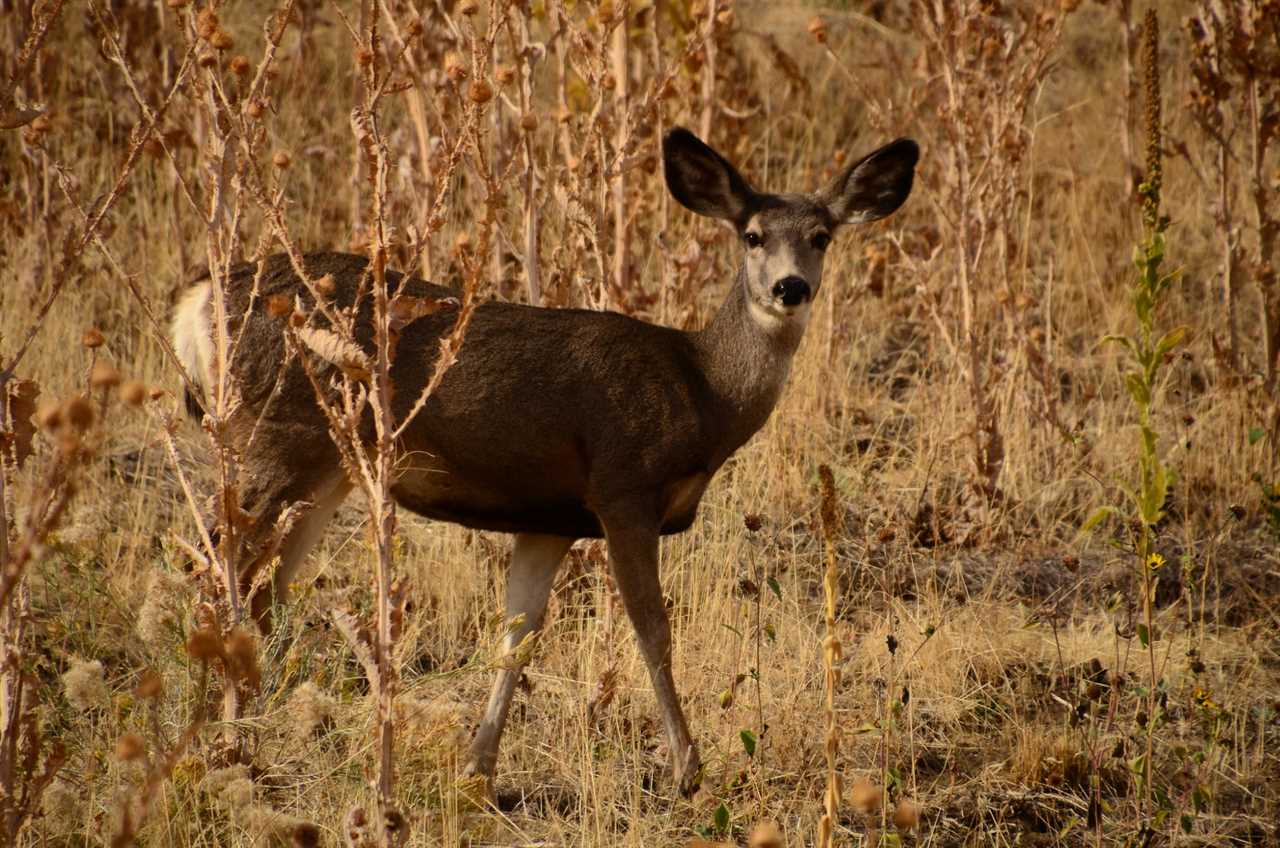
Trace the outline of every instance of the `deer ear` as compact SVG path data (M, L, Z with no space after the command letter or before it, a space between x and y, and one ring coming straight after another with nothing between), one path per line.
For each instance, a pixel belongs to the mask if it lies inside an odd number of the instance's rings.
M673 197L688 209L700 215L740 222L745 218L755 193L734 167L720 155L687 129L678 126L667 133L663 141L663 155L665 176L668 188Z
M912 139L897 139L861 159L844 170L827 187L816 193L816 199L826 205L836 220L845 223L866 223L880 219L892 213L907 199L912 187L915 166L919 157L919 147Z

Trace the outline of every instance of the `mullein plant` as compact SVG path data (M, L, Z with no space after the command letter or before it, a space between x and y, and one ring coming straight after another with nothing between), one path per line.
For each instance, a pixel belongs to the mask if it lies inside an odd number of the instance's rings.
M1145 750L1129 764L1139 783L1140 803L1145 815L1150 811L1153 737L1162 715L1153 619L1156 584L1166 559L1156 550L1156 526L1163 518L1165 501L1175 474L1161 459L1154 417L1161 373L1189 329L1183 325L1163 332L1158 321L1160 306L1178 274L1161 271L1166 251L1165 234L1169 221L1161 212L1162 154L1157 12L1153 9L1147 13L1142 46L1145 81L1145 177L1137 191L1142 213L1142 236L1135 249L1136 280L1132 290L1132 304L1138 327L1129 335L1108 335L1103 341L1120 344L1128 352L1124 382L1137 413L1139 434L1137 455L1138 479L1133 486L1123 485L1132 514L1133 546L1141 591L1141 622L1134 628L1148 659L1149 674L1146 709L1138 715L1138 723L1145 736ZM1099 510L1086 523L1087 530L1119 510L1110 507Z

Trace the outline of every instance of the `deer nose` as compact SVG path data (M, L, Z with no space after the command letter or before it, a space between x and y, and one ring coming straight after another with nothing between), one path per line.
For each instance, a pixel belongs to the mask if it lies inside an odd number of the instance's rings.
M797 306L811 298L811 287L803 278L796 276L788 276L776 282L772 290L774 297L780 299L785 306Z

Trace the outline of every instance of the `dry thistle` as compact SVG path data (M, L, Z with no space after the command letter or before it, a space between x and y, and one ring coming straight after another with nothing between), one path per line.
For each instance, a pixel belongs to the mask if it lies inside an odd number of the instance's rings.
M91 371L89 379L90 386L96 389L109 389L120 385L121 377L120 372L107 362L100 361L95 363Z
M306 681L297 688L289 699L288 712L293 719L293 735L300 740L308 740L322 734L334 725L333 717L337 704L335 699L311 681Z
M919 809L911 800L901 799L896 804L893 815L893 822L898 831L907 832L914 830L919 822Z
M775 822L767 820L759 823L752 830L748 840L748 848L786 848L782 833Z
M81 342L84 347L91 349L95 349L102 346L105 341L103 333L98 329L94 327L90 327L83 332Z
M234 39L224 30L219 28L209 37L208 42L214 49L223 52L231 49L234 45Z
M130 380L123 383L120 390L120 395L123 401L132 406L141 406L145 401L147 397L147 388L145 384L140 381L134 380Z
M469 89L468 95L470 100L475 103L482 105L490 101L493 96L493 91L490 85L485 81L481 79L473 82Z
M116 758L123 762L129 762L139 759L145 755L146 751L145 740L137 733L126 733L117 739L115 750Z
M217 14L211 6L207 6L198 13L196 21L196 31L199 37L206 40L210 39L218 30L220 22Z
M242 809L252 804L254 789L248 766L241 763L208 772L199 785L201 790L210 797L232 809Z
M104 670L101 662L97 660L86 660L79 658L72 658L68 669L61 677L65 696L69 704L77 710L86 711L104 708L109 704L110 694L104 679Z
M157 571L149 579L145 593L143 603L137 614L136 633L149 645L165 644L181 631L182 618L190 603L191 597L190 587L182 575L164 571Z
M273 154L272 162L277 169L284 170L289 168L292 160L290 155L287 151L279 150Z
M63 413L67 422L75 429L81 432L88 430L93 424L95 419L95 412L92 403L86 398L82 396L74 396L65 403Z
M281 846L295 843L296 834L301 829L314 826L296 817L263 804L247 804L239 807L237 817L246 830L254 839L255 844L277 845Z
M265 303L267 314L274 318L278 319L283 318L292 314L294 308L294 304L291 298L284 294L280 293L275 293L267 297Z
M192 632L188 637L185 648L188 654L195 659L206 662L225 657L222 640L214 629L204 628Z
M319 848L321 843L319 827L309 822L304 822L296 826L291 836L290 848Z
M824 19L816 15L809 21L807 29L811 36L820 44L825 44L828 37L827 25Z
M241 685L250 690L256 690L260 687L261 675L257 660L257 647L255 638L245 629L237 627L229 633L225 643L226 659L229 673Z
M230 69L232 73L239 77L244 77L251 71L251 64L248 58L243 55L234 56L229 64Z
M454 83L460 83L466 78L468 74L462 58L459 54L452 52L446 55L444 64L446 76Z
M61 428L65 421L62 404L55 401L47 401L41 404L36 414L36 421L41 428L50 431L55 431Z
M135 696L144 700L153 700L159 698L163 693L163 683L159 674L153 669L148 668L143 671L134 691Z
M871 816L879 812L883 798L883 792L873 783L865 778L860 778L853 783L850 789L850 801L853 808L863 815Z

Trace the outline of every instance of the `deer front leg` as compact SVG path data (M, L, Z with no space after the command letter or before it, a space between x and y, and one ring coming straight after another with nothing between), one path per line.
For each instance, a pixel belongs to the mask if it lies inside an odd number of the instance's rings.
M567 537L531 534L516 534L507 582L506 613L508 621L522 614L524 622L510 631L504 642L504 649L510 653L529 633L541 628L550 594L559 565L575 540ZM471 747L465 773L493 778L499 746L512 699L523 665L499 670L494 681L486 710Z
M670 627L658 574L659 531L656 524L639 526L624 518L616 521L604 521L612 573L637 636L638 643L648 668L664 723L672 758L673 776L680 791L689 796L699 787L701 766L699 756L690 734L672 674Z

